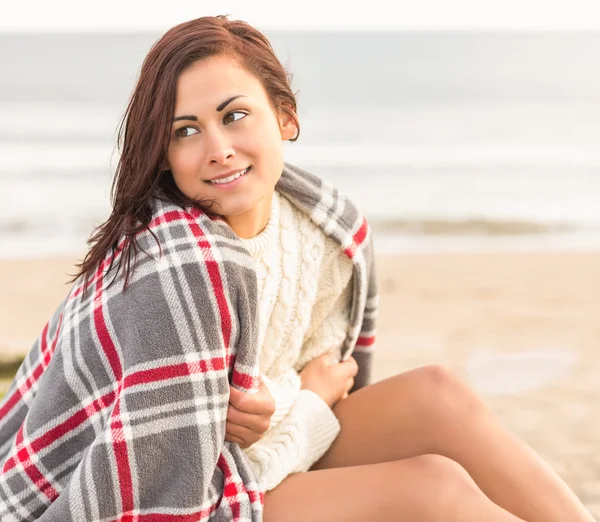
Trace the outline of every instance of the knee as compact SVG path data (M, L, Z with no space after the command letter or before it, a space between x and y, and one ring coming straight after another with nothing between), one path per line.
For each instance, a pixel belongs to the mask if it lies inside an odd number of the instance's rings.
M442 490L457 486L462 489L465 488L470 489L474 484L470 476L464 468L454 460L438 454L427 454L410 459L418 471L419 475L426 477L428 483L433 483L439 486Z
M403 520L426 520L431 522L467 519L465 513L474 511L473 507L480 507L485 501L486 497L463 467L453 460L437 454L427 454L407 459L389 462L382 466L381 482L372 481L377 506L387 514L393 513L397 517L399 512L404 514ZM377 520L389 520L389 518L377 518ZM483 514L482 520L487 519ZM476 519L469 516L469 520Z
M415 398L423 408L424 411L436 412L450 415L454 418L470 414L481 413L485 407L483 403L469 386L453 371L443 365L431 365L414 370L415 388Z
M452 389L463 383L455 372L448 367L443 365L429 365L418 368L413 372L422 380L430 386L434 386L439 389Z
M437 454L428 454L410 459L415 467L415 472L431 489L425 488L430 493L435 490L436 505L443 510L447 509L446 513L452 512L455 506L470 502L481 497L483 494L472 478L464 468L455 461ZM422 500L427 503L428 498Z

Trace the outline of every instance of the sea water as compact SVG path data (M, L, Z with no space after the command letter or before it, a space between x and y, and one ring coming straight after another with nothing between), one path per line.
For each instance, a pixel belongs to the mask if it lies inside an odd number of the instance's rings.
M600 53L600 33L356 33L268 33L278 54L293 75L293 88L297 93L301 131L299 142L285 144L286 160L321 175L353 198L373 226L379 250L401 252L503 248L598 248L600 234L600 74L596 61ZM159 34L129 34L36 35L0 35L0 257L30 257L82 253L92 230L110 214L110 187L118 157L116 131L146 53Z

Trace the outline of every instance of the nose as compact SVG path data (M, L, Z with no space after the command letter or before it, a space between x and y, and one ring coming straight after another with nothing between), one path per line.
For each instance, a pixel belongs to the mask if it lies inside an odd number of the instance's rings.
M225 132L221 130L213 130L207 138L207 158L210 164L225 164L236 157L235 150L231 141Z

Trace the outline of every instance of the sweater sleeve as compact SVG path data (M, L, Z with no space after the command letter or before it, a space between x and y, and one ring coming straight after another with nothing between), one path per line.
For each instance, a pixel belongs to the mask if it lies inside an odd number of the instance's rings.
M273 489L287 476L292 473L306 471L325 454L339 433L340 429L339 422L329 406L314 392L301 388L300 374L292 368L275 379L270 379L263 375L263 379L267 385L276 403L276 410L271 419L271 426L263 438L249 448L244 450L261 489L267 491ZM315 330L315 334L304 348L313 354L311 359L324 353L331 352L339 354L339 348L344 338L348 322L347 313L335 307L328 318Z
M301 390L296 401L289 412L274 429L269 430L259 442L248 448L245 452L258 483L260 489L266 491L273 489L292 473L306 471L325 454L339 433L340 429L339 421L326 403L316 394L309 390Z
M291 368L275 378L270 378L263 374L261 376L275 402L276 408L274 413L271 418L270 429L274 429L284 417L288 414L298 397L301 385L300 374Z

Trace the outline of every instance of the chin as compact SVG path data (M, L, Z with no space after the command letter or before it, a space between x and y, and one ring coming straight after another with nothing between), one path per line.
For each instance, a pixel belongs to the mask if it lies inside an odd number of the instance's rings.
M254 205L248 203L244 204L237 204L233 205L229 204L225 204L221 206L215 206L216 213L220 215L225 217L236 216L241 215L250 211L256 206L256 202Z

